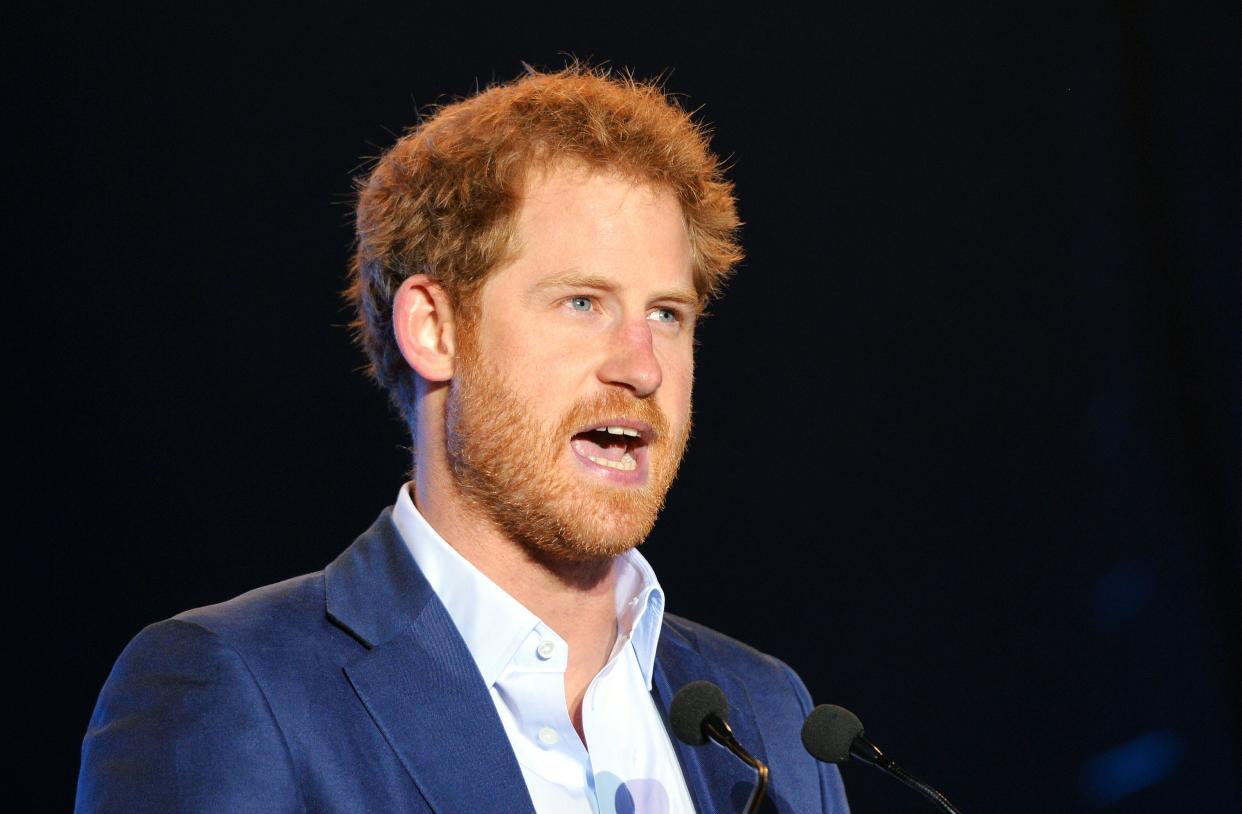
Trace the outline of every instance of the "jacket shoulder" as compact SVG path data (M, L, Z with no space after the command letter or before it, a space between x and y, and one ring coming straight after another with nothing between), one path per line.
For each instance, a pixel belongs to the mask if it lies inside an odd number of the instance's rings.
M287 732L303 730L297 710L317 707L316 694L342 658L359 646L326 618L323 572L316 572L255 589L222 603L191 609L144 628L123 650L101 692L83 744L77 810L185 810L283 811L304 809Z
M812 709L811 696L797 673L787 664L740 641L696 622L667 613L664 618L666 632L679 636L743 693L770 757L780 761L783 769L802 766L795 774L808 780L798 791L791 790L792 778L787 772L784 786L796 799L807 801L798 810L819 810L836 814L848 814L849 808L840 774L836 765L817 762L805 750L800 741L801 726Z
M304 808L293 776L289 747L253 674L236 650L204 628L172 618L145 628L124 649L102 691L83 744L76 809L80 812L120 810L133 811L298 811Z
M671 614L666 614L664 620L666 630L685 639L693 649L714 666L742 684L755 706L781 709L786 716L808 715L811 709L811 699L806 687L793 669L783 661L738 640L699 623Z
M326 685L334 682L340 668L358 655L362 648L357 640L328 616L326 608L324 572L315 572L253 590L222 603L192 609L176 615L169 621L198 628L235 652L251 672L258 684L280 709L293 699L300 698L294 707L300 709L312 703L310 697L328 690Z
M732 673L749 685L778 681L785 689L789 689L788 682L792 676L798 690L805 694L805 689L793 670L781 660L740 641L699 623L671 614L666 614L664 618L665 626L686 639L695 650L715 665Z
M216 635L236 646L243 646L250 643L269 645L304 627L315 627L314 621L323 619L325 606L323 572L319 571L254 589L221 603L190 609L176 615L172 619L199 627Z

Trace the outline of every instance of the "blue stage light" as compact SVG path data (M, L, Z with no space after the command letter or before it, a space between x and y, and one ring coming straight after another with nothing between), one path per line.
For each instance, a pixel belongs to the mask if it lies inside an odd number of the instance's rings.
M1165 779L1175 768L1181 758L1182 746L1175 733L1155 730L1094 756L1087 761L1083 774L1084 791L1088 799L1097 806L1107 805Z

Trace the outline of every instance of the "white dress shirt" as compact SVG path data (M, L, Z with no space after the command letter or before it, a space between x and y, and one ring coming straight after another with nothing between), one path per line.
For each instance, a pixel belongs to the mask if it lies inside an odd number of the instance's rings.
M489 690L537 811L548 814L694 814L694 808L671 741L650 692L655 656L662 623L664 595L648 562L634 549L616 559L617 642L609 660L587 687L581 717L589 753L574 729L566 707L564 681L569 646L552 629L460 555L423 518L412 501L413 483L401 488L392 517L409 550L461 634Z

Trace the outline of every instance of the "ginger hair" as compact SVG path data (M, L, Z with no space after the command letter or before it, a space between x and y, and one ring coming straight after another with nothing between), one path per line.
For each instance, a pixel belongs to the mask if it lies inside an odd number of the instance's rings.
M533 171L573 162L670 190L680 203L692 251L693 279L702 304L718 294L742 254L736 238L739 225L732 184L724 178L719 159L710 151L707 132L656 85L575 64L554 73L531 71L515 80L442 107L399 139L358 184L356 243L346 295L356 314L352 327L369 360L369 371L409 422L413 422L414 374L399 352L392 324L393 297L403 280L421 272L441 285L462 317L473 310L478 290L488 274L511 257L515 222L525 184Z

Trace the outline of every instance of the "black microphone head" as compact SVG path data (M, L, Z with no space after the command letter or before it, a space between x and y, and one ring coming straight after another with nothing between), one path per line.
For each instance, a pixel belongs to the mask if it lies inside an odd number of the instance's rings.
M678 739L687 744L696 746L705 744L707 737L704 731L704 722L714 715L724 721L728 720L728 703L722 690L711 681L699 680L686 684L675 695L671 703L669 715L671 728Z
M848 760L854 739L863 734L863 727L858 717L848 710L836 705L825 704L816 707L807 718L801 730L801 738L805 748L812 756L821 761L835 763L840 763Z

